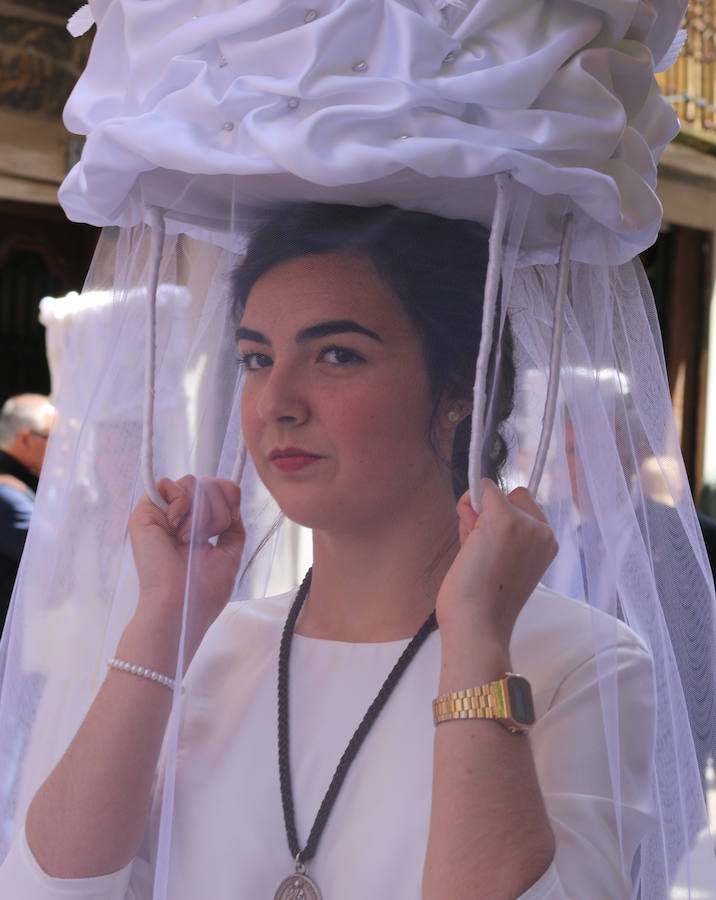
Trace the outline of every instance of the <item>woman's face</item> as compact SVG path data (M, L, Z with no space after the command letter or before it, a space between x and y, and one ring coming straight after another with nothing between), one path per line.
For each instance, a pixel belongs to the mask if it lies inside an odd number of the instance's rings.
M433 404L421 344L416 328L391 290L367 260L342 254L310 255L287 261L266 272L251 289L238 333L239 349L246 372L242 398L242 427L247 445L260 477L288 517L311 528L342 530L374 526L384 516L393 517L414 507L420 492L430 497L429 480L440 480L450 492L450 477L428 440Z

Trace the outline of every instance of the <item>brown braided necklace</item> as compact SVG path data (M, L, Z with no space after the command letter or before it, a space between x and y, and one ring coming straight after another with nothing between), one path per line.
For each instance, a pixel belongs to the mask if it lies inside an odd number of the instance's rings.
M317 884L306 874L306 863L314 857L323 831L347 772L363 741L404 671L428 636L437 626L435 612L431 613L404 650L383 684L352 737L340 760L320 807L304 848L300 849L296 829L289 757L289 720L288 705L290 648L296 621L310 587L312 571L310 568L298 591L285 623L280 644L278 670L278 754L281 796L288 846L296 864L295 873L284 879L278 887L274 900L322 900Z

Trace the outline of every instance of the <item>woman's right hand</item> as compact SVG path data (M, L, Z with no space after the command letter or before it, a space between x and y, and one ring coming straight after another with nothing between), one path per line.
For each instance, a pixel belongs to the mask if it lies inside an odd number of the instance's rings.
M111 668L68 749L30 804L26 824L28 844L43 871L59 879L90 878L119 870L136 856L143 840L160 753L172 707L172 693L162 685ZM164 513L145 494L130 516L129 529L141 589L136 612L125 628L115 652L116 657L174 678L177 668L177 653L182 632L185 594L188 598L183 663L185 669L210 626L230 599L246 537L239 513L240 489L228 480L184 477L177 481L162 478L156 486L169 507Z
M189 604L187 624L187 663L210 626L228 602L237 575L245 541L245 532L239 510L241 493L237 484L225 479L197 479L188 474L176 482L164 477L157 484L157 489L169 505L166 513L158 508L145 493L129 518L129 532L139 580L140 595L137 613L181 617L189 572Z

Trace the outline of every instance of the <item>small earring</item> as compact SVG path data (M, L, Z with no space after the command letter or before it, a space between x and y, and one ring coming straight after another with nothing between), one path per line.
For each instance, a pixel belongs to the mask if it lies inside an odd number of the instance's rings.
M456 409L452 409L448 411L447 416L448 421L452 424L455 424L459 422L461 417L461 410Z

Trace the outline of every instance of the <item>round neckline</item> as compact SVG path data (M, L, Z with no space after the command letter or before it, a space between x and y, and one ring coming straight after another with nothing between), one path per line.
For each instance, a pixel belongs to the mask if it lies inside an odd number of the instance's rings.
M368 648L392 648L405 647L412 640L412 636L404 638L384 641L364 641L358 642L346 641L303 635L295 631L292 640L295 642L309 644L317 644L339 648L359 648L363 647ZM438 633L437 629L427 637L426 642L430 640L434 634Z
M397 647L400 645L407 645L411 639L410 637L385 641L348 641L304 635L298 632L294 632L293 637L293 641L316 643L324 645L335 645L339 647Z

